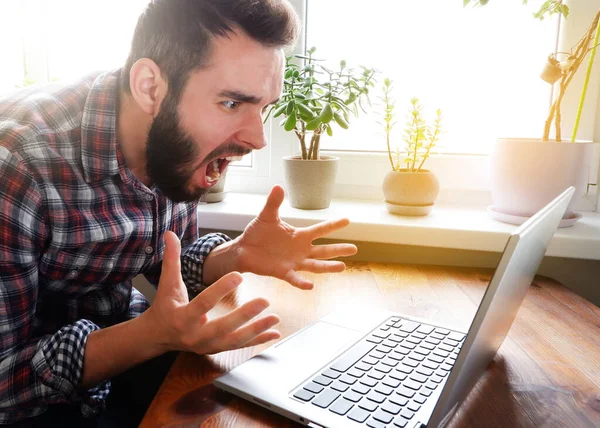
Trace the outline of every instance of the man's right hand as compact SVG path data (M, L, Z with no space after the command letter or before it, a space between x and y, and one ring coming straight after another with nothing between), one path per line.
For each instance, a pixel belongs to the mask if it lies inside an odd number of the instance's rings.
M262 317L249 323L248 322L265 310L270 305L266 299L258 298L250 301L220 317L209 320L207 314L213 307L242 282L243 278L239 273L233 272L224 276L190 301L181 274L180 257L181 249L179 240L175 234L169 231L165 235L165 250L162 265L162 271L155 299L150 308L141 316L152 328L155 333L160 352L175 350L190 351L199 354L211 354L223 351L261 344L279 338L280 332L270 329L279 322L279 317L273 314Z

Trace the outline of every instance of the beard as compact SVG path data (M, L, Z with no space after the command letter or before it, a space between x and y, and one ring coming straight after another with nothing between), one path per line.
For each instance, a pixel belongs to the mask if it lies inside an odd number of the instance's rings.
M198 147L181 127L177 106L177 102L172 95L167 95L160 109L159 113L153 121L148 134L146 152L146 166L148 176L164 195L174 202L191 202L199 200L208 190L204 188L188 189L188 185L194 173L194 163L198 158Z

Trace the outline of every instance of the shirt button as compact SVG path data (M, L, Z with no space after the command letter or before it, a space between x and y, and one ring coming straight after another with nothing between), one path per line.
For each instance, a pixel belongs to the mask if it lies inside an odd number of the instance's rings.
M154 195L152 194L146 194L145 197L146 200L150 202L151 201L153 201L154 197Z
M153 253L154 250L152 246L147 246L145 249L145 253L149 255Z
M72 279L76 277L78 273L77 270L72 270L67 274L67 278Z

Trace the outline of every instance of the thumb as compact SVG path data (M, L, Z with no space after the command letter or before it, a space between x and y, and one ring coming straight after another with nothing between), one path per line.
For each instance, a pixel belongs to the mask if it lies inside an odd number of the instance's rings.
M284 199L285 194L283 188L277 185L272 188L265 205L258 217L261 220L268 222L280 222L278 211Z
M181 245L179 239L173 232L167 231L164 236L165 248L162 262L162 266L158 292L162 291L162 293L172 294L174 292L180 297L185 295L185 288L181 274L181 261L180 263Z

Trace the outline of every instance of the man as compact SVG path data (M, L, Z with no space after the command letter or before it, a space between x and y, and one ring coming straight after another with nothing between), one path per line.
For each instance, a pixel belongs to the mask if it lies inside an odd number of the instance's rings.
M217 319L208 319L207 312L243 281L239 271L278 277L303 290L313 286L296 272L302 270L314 272L337 272L345 269L342 262L325 260L356 253L355 246L347 244L312 246L312 241L348 224L347 220L326 222L307 228L295 228L279 220L278 209L285 195L278 185L272 190L261 213L235 241L217 233L199 237L196 219L197 200L227 167L228 159L265 147L262 116L281 94L284 63L283 48L296 40L297 18L286 0L154 0L139 19L126 64L121 70L90 76L74 84L25 90L0 101L0 423L21 426L137 425L162 378L136 391L155 372L165 373L174 351L182 350L205 354L259 344L278 338L276 314L256 318L269 304L259 297ZM159 287L152 307L130 282L140 272ZM201 294L189 301L186 289Z

